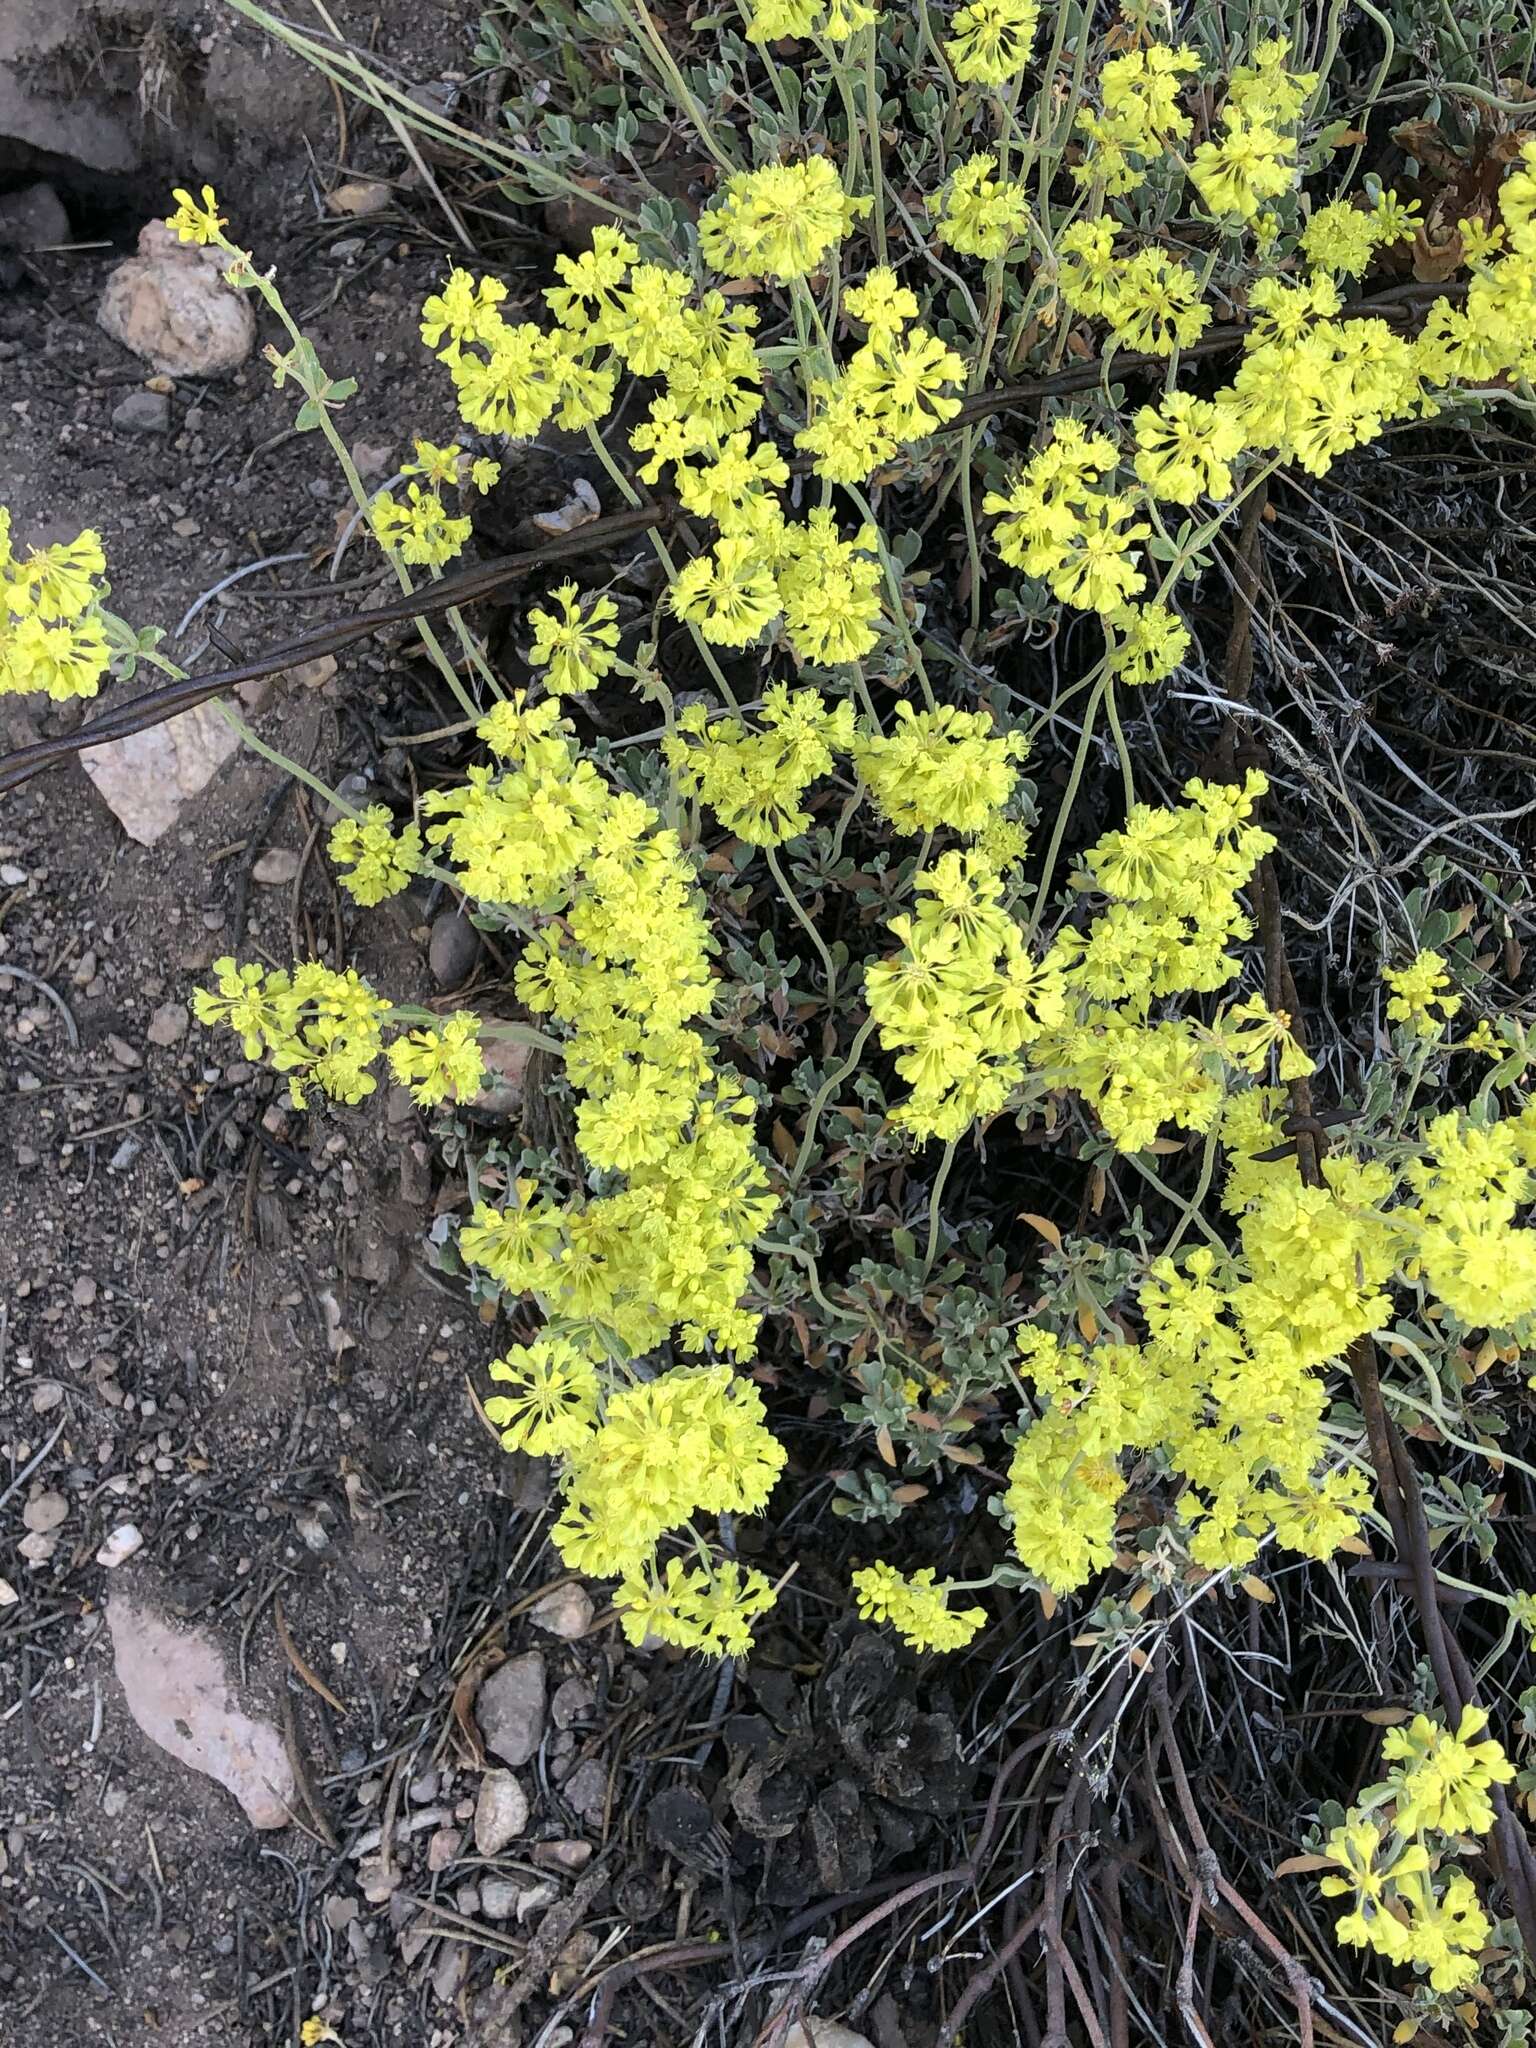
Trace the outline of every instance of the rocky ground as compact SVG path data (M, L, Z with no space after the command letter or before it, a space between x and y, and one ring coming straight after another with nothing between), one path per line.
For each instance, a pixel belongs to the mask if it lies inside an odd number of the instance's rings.
M8 2042L289 2042L314 2012L357 2041L515 2040L530 1998L547 2014L587 1971L614 1919L610 1838L619 1733L655 1717L651 1684L545 1547L540 1479L503 1456L469 1401L491 1344L455 1284L432 1269L428 1229L464 1192L435 1182L425 1127L398 1095L346 1112L295 1113L278 1083L188 1019L190 988L217 954L325 951L417 996L476 972L451 915L427 967L427 934L441 907L419 898L353 926L318 853L320 802L206 720L109 762L56 770L0 806L0 1841L0 1993ZM445 224L408 192L410 166L354 113L344 136L326 83L212 7L74 6L39 0L0 21L0 492L23 546L97 528L121 614L170 628L169 650L192 662L209 631L242 648L299 632L384 588L356 545L329 581L345 500L244 339L238 366L189 356L171 375L98 324L98 311L172 183L211 176L336 374L360 379L346 430L369 475L390 474L416 431L449 438L438 374L415 337L416 306L443 268ZM267 743L331 780L371 773L395 713L420 726L398 641L288 677L246 707ZM467 56L472 9L369 8L378 53L428 84ZM8 704L8 745L69 729L74 712ZM223 593L175 631L201 592L271 556L282 559ZM143 305L114 324L143 350Z

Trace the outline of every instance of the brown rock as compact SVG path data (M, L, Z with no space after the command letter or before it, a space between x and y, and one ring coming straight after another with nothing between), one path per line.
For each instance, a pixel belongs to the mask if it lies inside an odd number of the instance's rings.
M25 1530L45 1535L59 1528L67 1518L68 1508L66 1497L60 1492L51 1490L40 1494L27 1502L22 1511L22 1519Z
M387 184L369 179L343 182L326 195L325 203L328 210L338 215L362 218L384 210L393 202L393 191Z
M230 374L248 358L255 346L256 328L251 305L222 282L229 259L218 250L180 242L157 220L140 231L139 253L110 274L97 314L98 324L111 336L159 370L176 378L207 378Z
M266 1829L288 1826L298 1794L281 1736L271 1724L250 1718L236 1702L218 1646L202 1633L172 1628L153 1607L127 1593L115 1593L106 1605L117 1674L130 1711L139 1728L172 1757L220 1783L239 1800L253 1826Z
M256 883L266 886L281 886L291 883L299 873L301 855L293 849L277 847L265 850L252 865L252 878Z
M532 1048L515 1040L491 1035L483 1035L480 1042L486 1082L474 1099L475 1107L497 1115L509 1115L520 1106L524 1098L527 1068Z

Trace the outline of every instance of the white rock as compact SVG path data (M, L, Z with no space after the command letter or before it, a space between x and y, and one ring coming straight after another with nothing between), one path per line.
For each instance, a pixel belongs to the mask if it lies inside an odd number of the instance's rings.
M809 2017L802 2023L796 2022L784 2037L782 2048L874 2048L867 2037L834 2020Z
M144 1540L140 1529L134 1523L123 1523L111 1532L96 1553L96 1562L107 1569L115 1569L142 1549Z
M206 786L221 766L239 749L239 738L210 705L199 705L150 730L84 750L80 757L84 770L131 839L142 845L153 845L178 821L184 805Z
M8 1607L19 1602L20 1594L8 1580L0 1577L0 1608Z
M182 378L209 378L231 373L248 358L255 346L256 324L249 300L224 284L222 274L230 259L218 250L181 243L159 220L148 223L139 236L139 254L117 267L109 276L97 314L98 324L115 339L166 375Z
M287 1826L297 1801L297 1789L282 1738L271 1724L248 1717L233 1695L222 1654L208 1635L172 1627L152 1606L119 1591L106 1604L116 1670L131 1715L143 1733L174 1758L220 1783L238 1799L252 1824L261 1829Z
M482 1857L494 1856L526 1831L530 1816L530 1802L521 1784L510 1771L489 1771L482 1779L474 1814L474 1835L476 1850Z

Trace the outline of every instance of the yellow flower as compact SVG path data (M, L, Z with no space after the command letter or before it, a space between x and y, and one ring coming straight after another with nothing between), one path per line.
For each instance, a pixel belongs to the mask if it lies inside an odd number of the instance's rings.
M1389 1020L1409 1023L1418 1035L1428 1037L1437 1035L1462 1006L1462 999L1452 989L1446 961L1438 951L1425 948L1404 968L1383 967L1381 976L1392 992L1386 1007Z
M1190 176L1208 212L1215 217L1234 216L1243 221L1253 221L1262 210L1263 202L1290 190L1296 178L1296 151L1294 142L1264 123L1245 119L1240 113L1229 113L1219 137L1199 145L1191 159Z
M388 1049L388 1061L395 1079L408 1087L416 1104L431 1108L451 1097L461 1102L472 1099L484 1085L485 1067L478 1040L479 1018L472 1012L457 1012L440 1027L427 1028L396 1039Z
M741 647L751 644L778 617L782 608L774 579L752 541L739 536L722 536L710 551L685 564L673 581L670 601L677 616L697 626L705 638L718 645Z
M928 198L929 209L938 214L937 238L962 254L988 260L1002 256L1012 244L1028 234L1032 218L1026 187L1016 182L996 179L997 159L993 153L980 153L969 158L955 170L946 193Z
M559 617L538 607L529 611L528 620L536 635L528 656L532 664L546 670L545 685L554 696L589 690L613 669L620 633L617 608L611 599L601 595L592 600L589 610L584 611L574 581L557 586L551 597L560 608Z
M388 491L379 491L372 501L369 513L371 526L381 546L389 553L398 554L405 563L439 569L459 554L473 527L469 517L450 518L436 490L424 490L413 481L407 485L407 502L402 503Z
M956 11L944 49L958 81L1003 86L1020 73L1028 62L1039 20L1039 0L971 0Z
M1140 605L1119 607L1103 615L1104 625L1119 636L1112 646L1111 665L1115 677L1137 688L1162 680L1176 670L1187 654L1192 640L1189 631L1171 610L1160 604L1148 603Z
M1496 1740L1475 1741L1489 1721L1485 1709L1465 1707L1454 1735L1424 1714L1418 1715L1405 1727L1387 1729L1382 1746L1383 1759L1398 1766L1387 1778L1396 1802L1396 1824L1405 1834L1428 1829L1449 1834L1488 1834L1494 1825L1494 1811L1487 1793L1490 1786L1512 1781L1515 1769Z
M177 203L175 210L166 220L165 225L176 233L180 241L206 245L220 242L226 221L217 213L217 201L212 187L204 184L199 202L187 191L180 188L173 189L173 198Z
M419 830L410 825L396 837L391 816L385 805L370 805L358 819L341 819L331 830L328 846L330 858L338 867L351 867L354 872L339 879L358 904L373 905L404 890L422 863L422 844Z
M1136 474L1153 496L1181 505L1192 505L1203 494L1225 499L1232 491L1231 462L1243 451L1243 435L1235 423L1212 403L1182 392L1173 392L1158 407L1142 406L1133 418L1138 453L1134 463Z
M702 215L698 229L705 262L728 277L768 277L787 282L816 270L830 251L849 233L857 217L870 210L873 200L848 197L831 158L816 155L798 163L773 164L758 170L736 172L727 180L722 200Z
M979 1606L954 1611L948 1605L950 1586L936 1582L936 1570L930 1566L906 1577L888 1564L879 1563L852 1573L852 1583L857 1594L859 1614L866 1620L889 1622L913 1648L946 1651L964 1647L986 1623L986 1611Z
M597 1420L598 1384L595 1362L568 1339L547 1333L531 1344L513 1346L503 1357L492 1360L488 1368L491 1379L515 1391L491 1396L483 1403L487 1417L502 1433L502 1447L538 1456L569 1454L587 1441Z

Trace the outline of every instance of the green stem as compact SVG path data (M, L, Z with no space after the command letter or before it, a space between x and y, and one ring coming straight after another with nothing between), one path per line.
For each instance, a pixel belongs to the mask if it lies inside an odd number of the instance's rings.
M1112 675L1106 680L1105 695L1106 709L1121 769L1125 805L1127 816L1134 807L1136 800L1132 764L1122 728L1118 710L1115 680Z
M805 910L779 862L774 848L769 844L763 848L766 863L785 901L811 942L822 962L826 977L826 999L829 1012L834 1012L838 973L835 961L811 918Z
M1085 714L1067 785L1057 809L1043 869L1026 935L1026 947L1033 942L1043 918L1070 812L1081 784L1092 742L1098 711L1108 688L1108 674L1101 673L1094 685Z
M808 1110L806 1128L797 1157L788 1177L791 1189L797 1186L806 1171L820 1117L832 1093L857 1070L865 1045L877 1026L873 1015L867 1017L853 1041L845 1061L825 1077L812 1098Z
M940 1164L936 1173L928 1207L928 1237L922 1272L925 1280L930 1274L936 1261L941 1220L940 1210L942 1198L957 1148L957 1141L952 1139L945 1144Z

